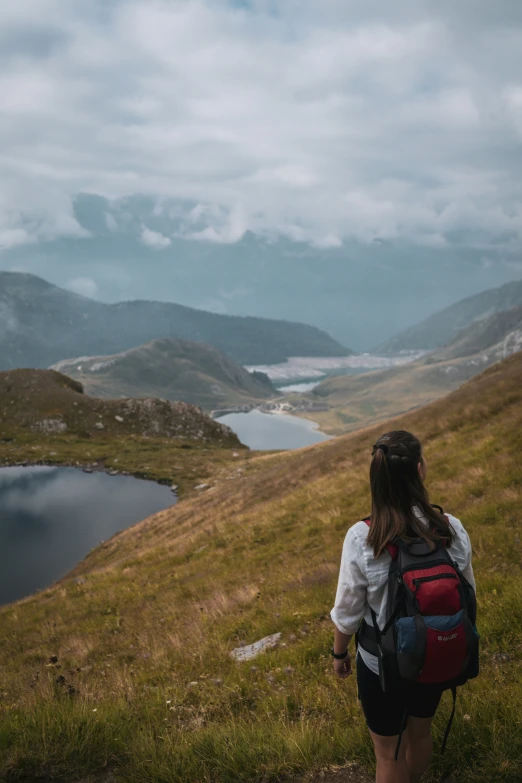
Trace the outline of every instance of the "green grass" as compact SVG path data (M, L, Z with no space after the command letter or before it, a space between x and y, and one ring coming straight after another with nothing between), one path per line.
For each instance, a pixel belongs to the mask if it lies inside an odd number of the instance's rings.
M30 432L18 431L14 440L0 440L0 465L33 464L87 466L130 473L139 477L179 486L180 495L186 496L199 484L214 481L229 475L234 475L238 468L248 470L254 453L242 447L223 447L210 443L201 444L196 441L164 438L142 438L132 435L89 438L73 435L40 436ZM234 452L240 456L233 457Z
M334 376L323 381L307 396L310 403L324 402L331 408L326 411L310 411L298 415L312 419L319 424L321 430L329 434L336 435L354 431L411 411L438 399L468 381L485 367L482 355L445 358L444 352L437 352L406 365L355 375ZM492 353L489 363L496 361ZM294 401L294 397L289 397L289 401Z
M125 783L231 783L285 780L333 764L355 761L371 771L372 753L353 682L334 678L329 655L333 630L328 614L333 602L342 543L347 528L369 510L367 476L370 447L382 425L294 453L251 457L247 474L233 482L221 475L213 492L186 500L106 542L74 570L84 581L68 579L36 596L0 610L0 770L7 779L42 774L65 780L108 770ZM522 568L521 549L522 357L516 356L442 400L393 422L417 433L425 441L431 498L464 520L472 538L479 605L479 628L482 638L482 675L460 691L457 715L445 758L437 757L427 781L443 781L450 773L466 783L520 783L522 776ZM233 647L281 631L281 645L249 663L236 663L228 654ZM436 744L440 744L451 702L446 696L435 723Z

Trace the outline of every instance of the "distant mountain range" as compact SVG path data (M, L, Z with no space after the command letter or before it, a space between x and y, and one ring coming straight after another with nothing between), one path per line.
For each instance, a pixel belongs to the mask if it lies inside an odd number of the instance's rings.
M43 443L48 436L64 435L75 435L81 438L109 438L130 436L168 438L198 441L224 447L236 447L240 445L238 438L230 429L207 416L194 406L181 402L172 402L156 399L101 400L84 395L81 384L61 374L51 370L20 369L0 373L0 427L3 439L24 436L29 432L40 433Z
M447 346L405 366L354 376L333 377L323 382L313 390L311 399L320 399L330 405L331 409L324 413L313 413L313 419L318 422L324 431L334 434L355 430L426 404L446 394L494 363L522 350L522 305L504 312L497 313L470 325L459 333Z
M61 237L1 250L0 268L31 272L71 290L109 302L126 301L135 298L179 302L191 307L232 315L246 315L302 322L319 327L350 348L365 351L458 300L521 276L520 255L516 249L489 248L486 255L476 236L454 234L447 246L439 247L376 237L370 241L340 241L329 235L318 245L311 245L297 225L292 239L246 232L242 238L219 233L219 218L208 205L193 201L135 195L117 199L107 199L91 194L76 194L74 216L83 230L82 236ZM154 338L174 335L153 333L138 341L135 346ZM209 225L218 230L217 241L208 241ZM122 348L88 351L92 353L113 352ZM193 335L177 334L185 339L203 339ZM222 214L224 230L229 218Z
M114 355L68 359L55 364L52 368L80 381L86 392L95 396L110 397L157 397L188 402L209 410L222 406L237 405L262 401L274 394L274 390L268 378L261 373L250 373L234 360L216 348L205 344L173 339L163 339Z
M43 368L68 357L116 354L154 340L169 337L208 343L225 352L242 364L258 364L282 362L290 356L329 356L348 355L352 353L318 328L303 324L259 318L228 316L192 309L178 304L147 301L131 301L108 305L81 296L52 285L33 275L11 272L0 272L0 369L23 367Z
M490 289L473 296L464 299L438 312L421 322L397 334L375 348L375 353L394 354L406 350L432 350L446 345L457 336L458 332L475 322L517 306L522 305L522 281L512 281L498 288Z

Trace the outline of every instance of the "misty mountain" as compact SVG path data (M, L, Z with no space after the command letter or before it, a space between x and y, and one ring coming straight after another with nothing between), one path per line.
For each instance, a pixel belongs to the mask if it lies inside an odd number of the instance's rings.
M79 380L87 393L99 397L157 397L187 402L211 410L221 406L245 404L263 400L273 395L274 391L267 377L263 378L262 374L252 374L224 353L209 345L174 339L163 339L111 356L83 357L62 361L54 365L52 369Z
M464 299L400 333L375 348L376 353L393 354L403 350L435 349L448 344L456 337L459 331L480 320L515 307L522 305L522 281L512 281L498 288L490 289L471 297ZM494 321L489 324L483 324L477 333L477 346L481 339L490 339L485 336L493 329L502 330L502 321ZM466 345L473 342L471 332L466 338ZM507 316L506 324L512 316Z
M54 239L2 251L0 267L34 273L58 285L105 302L139 299L178 302L190 307L232 315L244 315L304 322L327 331L337 340L355 350L366 350L460 299L522 276L520 257L514 252L489 250L486 259L482 248L470 247L469 237L454 236L449 247L430 247L376 238L366 244L354 241L320 248L299 240L298 226L294 240L246 233L236 241L210 241L204 238L213 220L196 202L135 196L111 201L95 195L78 195L74 214L86 237Z
M318 421L322 429L332 434L338 434L368 426L373 422L402 413L430 402L455 389L488 367L522 350L522 306L492 315L465 328L445 347L409 364L385 370L353 376L333 377L324 381L313 390L312 399L318 397L332 408L326 413L314 413L313 418Z
M349 351L319 329L303 324L248 317L235 317L206 312L166 302L132 301L108 305L62 289L32 275L2 272L0 276L0 369L24 366L42 368L72 356L116 354L154 340L169 337L208 343L227 353L240 363L257 364L283 362L290 356L325 356L348 355Z
M511 354L510 346L522 343L522 304L508 310L494 314L473 323L459 332L455 338L446 346L430 354L424 361L431 363L467 357L481 353L489 358L493 357L496 361Z

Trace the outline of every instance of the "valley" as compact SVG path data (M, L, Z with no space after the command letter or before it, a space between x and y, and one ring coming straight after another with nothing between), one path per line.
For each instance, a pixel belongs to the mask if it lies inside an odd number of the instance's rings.
M295 413L311 418L319 424L321 430L332 435L353 431L419 407L439 398L478 374L485 368L522 349L522 307L520 306L487 317L462 329L447 346L427 353L411 363L360 375L331 377L321 382L308 394L289 394L285 401L291 406L296 406ZM322 412L319 407L309 413L305 407L322 404L327 408Z
M342 542L347 527L368 510L367 467L372 444L383 428L408 428L425 443L431 498L464 517L474 543L481 604L484 676L463 690L448 761L472 783L515 783L522 773L520 735L505 728L492 734L494 725L515 726L520 693L520 635L505 617L522 603L522 564L518 546L522 393L522 310L513 307L467 325L442 349L394 355L307 356L245 367L212 345L165 337L121 352L60 360L53 369L14 369L0 373L0 467L20 471L83 468L87 480L107 472L106 481L146 478L163 485L170 498L153 517L121 524L110 513L114 535L51 576L41 590L0 608L0 622L6 630L0 644L0 773L7 779L50 777L69 783L93 774L93 783L102 783L105 772L126 783L164 780L197 783L204 779L248 781L294 779L337 766L363 781L368 770L368 740L352 684L333 680L328 652L332 629L329 617ZM269 637L274 644L252 664L232 658L231 651ZM311 391L282 393L278 386L311 379L320 381ZM86 500L82 534L89 532L92 515ZM494 749L476 761L476 742ZM444 705L436 730L438 740L449 705ZM438 760L433 773L440 778L446 762ZM472 733L461 715L472 715ZM26 524L24 506L16 524ZM207 410L176 398L189 398ZM69 492L60 490L60 507Z
M1 75L0 166L0 783L420 783L522 783L522 46L522 4L515 2L192 0L3 0L0 4Z
M61 582L15 605L0 608L0 621L5 632L0 640L0 720L4 776L54 775L67 780L111 767L125 781L160 780L167 772L171 780L259 780L259 769L275 780L351 761L368 767L368 742L353 683L334 680L328 655L331 640L330 610L342 542L348 525L368 511L367 467L372 443L387 423L292 453L248 457L248 467L232 483L224 472L211 491L189 493L180 503L123 532L95 550ZM425 442L431 499L464 518L473 541L480 599L483 676L463 689L446 757L435 761L434 775L440 777L448 766L472 783L513 783L522 775L518 706L520 702L522 571L518 541L521 503L519 454L522 447L522 353L496 364L439 401L394 420L393 426L412 430ZM280 644L250 664L232 661L231 649L280 632ZM440 740L450 704L445 702L436 723L436 744ZM83 725L83 752L78 753L77 736Z

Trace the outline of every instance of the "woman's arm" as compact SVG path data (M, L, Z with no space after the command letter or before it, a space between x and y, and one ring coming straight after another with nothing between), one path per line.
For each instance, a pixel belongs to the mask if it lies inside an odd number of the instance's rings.
M333 665L335 674L339 677L344 679L352 674L351 656L349 652L344 659L333 659ZM352 637L353 636L342 633L337 627L334 627L334 642L333 649L336 654L342 654L347 650Z
M363 572L361 567L363 560L360 550L360 544L356 533L352 527L347 533L344 543L335 604L331 612L331 617L334 624L334 653L343 654L348 648L349 643L359 624L364 612L368 582L366 576ZM351 672L351 661L349 653L345 659L339 660L334 658L334 669L337 675L343 678L348 676Z

